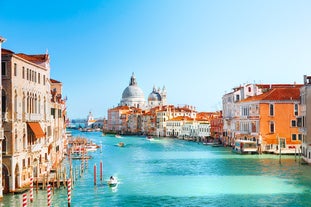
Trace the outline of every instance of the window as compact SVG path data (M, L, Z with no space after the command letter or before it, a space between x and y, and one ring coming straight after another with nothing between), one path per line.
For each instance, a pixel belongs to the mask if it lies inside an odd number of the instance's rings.
M22 78L25 79L25 67L23 67L22 70Z
M298 117L297 119L296 126L299 127L303 127L302 124L302 117Z
M3 77L5 75L7 75L7 71L6 64L7 66L6 62L2 62L1 68L2 67L1 69Z
M274 106L275 105L271 104L269 106L269 114L270 116L274 116Z
M292 134L292 141L296 141L297 139L297 135L296 134Z
M38 73L38 82L40 85L40 80L41 78L40 73Z
M298 116L298 104L294 104L294 115L297 116Z
M54 118L55 116L55 108L51 108L51 114Z
M302 141L302 134L298 134L298 140Z
M18 64L14 63L14 76L17 76L17 65Z
M291 122L291 126L294 127L296 127L297 126L296 121L297 120L292 120Z
M237 93L236 97L236 101L240 101L240 97Z
M270 133L274 133L275 131L275 126L273 121L271 121L270 124Z

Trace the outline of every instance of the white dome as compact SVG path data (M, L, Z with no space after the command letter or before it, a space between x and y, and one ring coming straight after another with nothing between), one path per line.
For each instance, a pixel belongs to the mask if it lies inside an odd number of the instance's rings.
M131 78L130 83L128 87L125 88L122 94L122 99L120 105L132 106L140 108L144 106L145 105L145 101L144 94L142 90L137 84L136 79L133 72Z

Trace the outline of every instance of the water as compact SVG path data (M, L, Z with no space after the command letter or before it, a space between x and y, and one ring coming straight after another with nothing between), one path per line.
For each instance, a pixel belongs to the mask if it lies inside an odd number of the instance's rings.
M206 146L197 143L171 139L165 139L150 141L142 137L124 137L120 139L110 136L103 137L100 132L90 132L82 133L78 131L73 131L73 136L78 135L86 137L98 144L102 144L102 150L90 153L94 158L89 160L87 169L76 181L73 188L71 206L149 206L219 206L242 207L255 206L260 207L291 206L311 206L311 166L300 165L294 156L282 156L281 165L279 161L279 157L275 155L241 155L235 154L228 148ZM67 191L64 187L54 191L52 206L67 207ZM47 206L47 196L46 191L41 190L38 194L34 193L35 201L27 206ZM21 206L21 195L4 196L2 206ZM107 186L106 182L112 174L116 176L121 183L114 189ZM101 160L103 164L104 182L99 181L99 168ZM97 170L97 185L94 186L93 168L96 163ZM73 160L73 168L77 169L81 162L80 160ZM126 143L124 148L116 146L119 141Z

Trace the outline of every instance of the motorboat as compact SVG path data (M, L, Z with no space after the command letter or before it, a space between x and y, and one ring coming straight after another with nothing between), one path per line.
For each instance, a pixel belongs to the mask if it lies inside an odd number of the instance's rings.
M152 141L155 139L151 136L147 136L147 140Z
M249 154L258 153L258 149L256 141L246 140L236 140L235 143L233 150L233 152L234 152L242 154Z
M116 177L111 176L107 183L108 183L108 186L111 187L116 187L118 185L118 181Z
M118 138L122 138L122 136L118 134L116 134L115 137Z
M118 145L120 147L124 147L125 146L124 142L119 142Z

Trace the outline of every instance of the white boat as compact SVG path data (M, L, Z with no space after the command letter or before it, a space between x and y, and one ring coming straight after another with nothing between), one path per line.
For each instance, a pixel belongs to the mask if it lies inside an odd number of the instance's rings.
M86 145L85 147L86 151L96 151L98 147L97 145Z
M117 178L116 178L112 176L111 176L107 183L108 183L108 186L111 187L116 187L118 185L118 181Z
M122 138L122 136L118 134L116 134L115 137L118 138Z
M242 154L249 154L258 153L258 149L256 141L246 140L236 140L235 143L233 150L233 152L234 152Z

